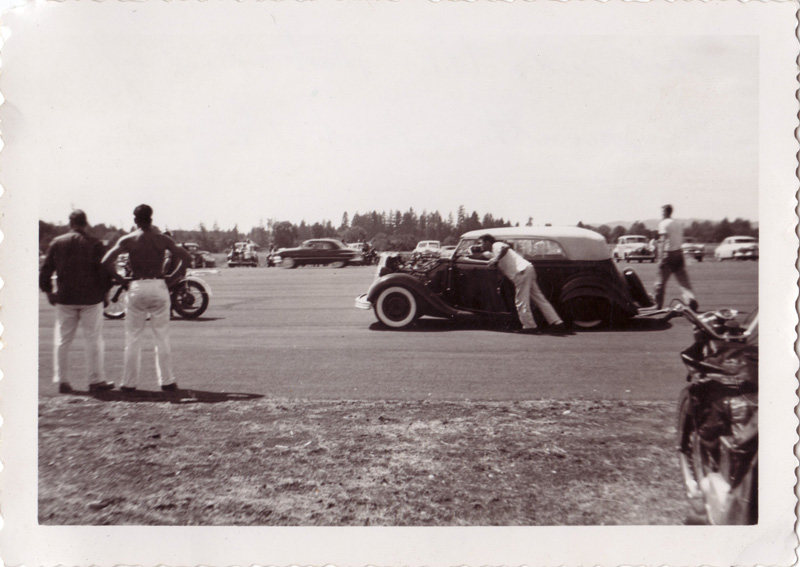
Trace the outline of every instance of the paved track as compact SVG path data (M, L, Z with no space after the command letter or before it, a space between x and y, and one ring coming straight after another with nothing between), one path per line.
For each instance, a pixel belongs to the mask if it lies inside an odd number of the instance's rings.
M638 327L561 337L516 335L490 328L424 318L413 331L384 331L371 312L354 309L354 297L366 291L374 276L374 267L350 267L343 269L307 267L294 270L267 268L220 268L220 274L205 276L214 293L206 315L198 321L172 320L171 332L176 371L181 388L209 391L260 394L275 397L322 399L421 399L484 400L568 398L592 399L675 400L685 381L678 353L691 342L691 327L681 319L666 328ZM689 263L689 273L703 309L729 307L748 312L756 307L758 292L758 263ZM53 311L42 294L40 305L40 395L56 395L51 380ZM105 321L107 377L118 382L121 375L124 321ZM151 342L146 342L141 389L156 389ZM73 357L73 386L85 390L80 336ZM650 264L633 264L646 286L651 289L656 267ZM678 289L672 280L667 289L668 297Z

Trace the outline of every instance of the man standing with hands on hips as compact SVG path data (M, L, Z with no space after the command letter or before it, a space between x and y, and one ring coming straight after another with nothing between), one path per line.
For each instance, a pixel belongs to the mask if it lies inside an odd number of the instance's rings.
M683 243L683 229L680 223L671 218L673 210L672 206L668 204L662 207L663 218L660 222L658 230L661 249L659 269L654 288L656 304L659 310L663 307L666 284L670 276L674 274L682 291L683 299L694 311L698 311L698 304L690 283L685 267L685 261L681 247Z
M86 358L90 392L99 392L114 389L114 384L104 381L104 343L102 334L103 322L103 302L110 276L103 273L101 262L103 255L103 244L87 232L89 227L85 211L75 209L69 216L70 232L53 239L39 274L39 288L46 293L51 305L56 306L56 318L54 336L54 380L60 393L70 393L74 390L67 379L69 351L77 331L81 327L86 343ZM52 275L56 274L57 291L52 291Z
M170 299L164 273L166 252L170 251L173 263L182 262L183 270L191 264L191 257L187 251L152 226L152 208L143 204L135 208L133 217L138 229L120 238L103 259L103 264L109 269L121 253L128 253L132 280L128 291L125 321L125 339L124 366L121 391L132 392L136 390L139 376L143 331L149 318L155 341L156 368L158 383L164 392L177 392L177 385L172 366L168 327L170 315Z

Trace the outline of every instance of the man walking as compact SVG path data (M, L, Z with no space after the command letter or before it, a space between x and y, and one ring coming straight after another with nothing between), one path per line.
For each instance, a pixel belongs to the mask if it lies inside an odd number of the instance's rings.
M662 309L665 293L665 287L670 275L674 274L682 291L683 299L694 311L698 311L698 304L690 284L688 275L685 268L685 262L681 247L683 243L683 227L671 217L673 210L672 206L668 204L662 207L663 218L659 224L659 242L661 246L659 269L654 288L656 304L658 309Z
M174 263L181 262L184 269L191 264L191 257L187 251L152 226L152 208L143 204L134 209L134 218L137 229L121 238L103 259L103 264L109 268L121 253L128 253L132 280L128 291L125 321L125 335L124 368L120 391L131 392L136 390L139 376L143 333L148 319L155 339L156 373L161 390L168 392L177 391L177 385L172 366L168 327L170 315L170 297L164 277L164 268L166 253L170 253Z
M530 303L531 299L548 322L547 333L564 335L569 333L565 325L553 307L541 291L536 280L536 275L532 264L526 260L506 243L497 241L491 234L484 234L480 239L484 254L489 258L489 265L497 265L501 272L513 282L515 289L515 305L522 327L523 332L534 333L539 331L531 312Z
M39 275L39 288L46 293L51 305L56 307L56 316L54 338L54 372L53 381L57 384L59 393L69 393L73 391L68 379L69 352L78 328L82 329L86 345L86 359L89 387L89 392L99 392L113 389L114 385L104 380L104 345L102 333L103 315L103 301L109 279L103 272L101 261L103 254L103 245L98 239L88 233L88 222L84 210L74 210L69 217L70 231L54 239L50 245ZM56 274L56 292L52 288L52 275Z

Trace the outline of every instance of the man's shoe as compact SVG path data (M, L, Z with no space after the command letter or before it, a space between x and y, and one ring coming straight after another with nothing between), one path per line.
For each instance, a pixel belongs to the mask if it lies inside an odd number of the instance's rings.
M116 386L112 383L102 381L104 382L93 383L89 385L89 392L93 393L107 391L111 390Z
M177 383L172 383L165 385L161 386L161 390L165 392L175 392L178 390Z
M120 391L124 393L132 393L136 391L138 389L134 386L135 387L127 386L120 386Z
M59 393L64 394L72 393L74 391L73 390L70 384L66 382L60 382L58 385L58 389Z
M554 325L551 325L547 328L547 332L552 335L563 336L575 334L565 325L562 321L562 323L558 323Z
M535 328L524 328L516 330L515 332L519 334L537 335L541 334L541 330L537 327L533 327Z

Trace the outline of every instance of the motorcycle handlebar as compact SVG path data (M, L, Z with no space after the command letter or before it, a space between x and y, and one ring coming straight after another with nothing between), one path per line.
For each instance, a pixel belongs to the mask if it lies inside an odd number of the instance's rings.
M720 334L693 310L681 301L676 299L673 304L672 311L685 317L697 327L701 329L709 335L718 340L728 341L746 338L749 330L746 330L740 334L735 334L726 333Z

